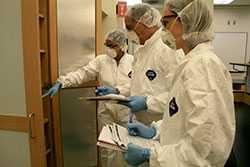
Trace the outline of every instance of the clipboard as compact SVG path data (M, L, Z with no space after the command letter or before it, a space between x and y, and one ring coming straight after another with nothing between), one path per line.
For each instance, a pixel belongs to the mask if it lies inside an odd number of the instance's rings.
M94 101L110 101L108 100L115 101L121 101L128 102L130 101L129 98L122 95L112 94L107 94L109 95L99 96L88 97L84 98L87 100Z

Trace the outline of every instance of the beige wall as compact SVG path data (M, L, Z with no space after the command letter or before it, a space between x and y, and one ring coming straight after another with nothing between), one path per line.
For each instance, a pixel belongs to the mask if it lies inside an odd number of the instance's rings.
M26 116L25 94L24 79L23 64L23 60L21 20L21 0L1 0L0 3L0 70L1 81L0 92L0 115L5 115ZM21 133L17 132L5 131L0 130L0 167L31 167L30 160L29 137L27 133ZM33 56L39 56L38 54Z
M248 34L248 40L249 42L250 40L250 11L250 6L242 6L240 7L216 7L215 10L215 17L214 15L215 21L215 31L218 32L247 32ZM248 41L247 51L247 57L246 61L248 62L250 59L250 44ZM235 20L236 24L232 24ZM230 25L228 25L228 20L230 23Z
M11 0L13 1L5 0L1 0L0 3L0 64L0 74L1 78L0 80L1 84L0 89L0 105L1 107L0 114L9 115L15 115L26 116L25 95L23 64L21 33L21 19L20 14L21 12L20 5L21 0Z
M116 7L116 0L102 0L102 8L103 12L102 23L102 29L103 33L102 40L104 42L105 35L110 31L116 28L117 28L117 24Z

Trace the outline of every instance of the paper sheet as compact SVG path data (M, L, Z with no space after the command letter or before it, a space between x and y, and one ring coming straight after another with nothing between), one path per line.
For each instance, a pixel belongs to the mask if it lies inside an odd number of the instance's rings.
M126 151L126 146L127 148L128 143L132 143L142 147L145 148L150 148L154 145L159 143L158 141L150 139L145 139L140 137L130 136L128 133L127 129L117 124L113 123L112 125L108 125L104 126L99 136L97 145L103 147L109 148L110 149L122 151ZM111 128L112 130L109 129ZM117 131L116 129L117 127Z

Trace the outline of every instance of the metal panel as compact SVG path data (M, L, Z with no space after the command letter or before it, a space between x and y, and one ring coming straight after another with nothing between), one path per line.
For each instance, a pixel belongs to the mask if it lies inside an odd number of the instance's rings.
M72 71L83 65L87 64L89 61L95 57L95 1L91 0L58 0L58 29L59 47L58 52L59 50L59 73L63 74L67 72Z
M61 99L61 108L62 134L63 144L64 166L67 167L79 167L96 166L97 161L96 142L96 121L95 116L96 118L95 102L91 102L85 101L81 98L82 95L87 96L94 96L93 89L89 88L84 88L82 89L67 89L62 92Z
M83 88L81 89L78 88L74 89L66 89L61 92L61 111L62 133L64 163L65 167L77 167L96 166L97 162L96 137L96 102L88 102L78 99L82 96L87 96L94 95L94 88ZM81 66L86 65L89 61L95 57L95 1L91 0L58 0L58 35L59 69L59 73L62 74L75 70Z

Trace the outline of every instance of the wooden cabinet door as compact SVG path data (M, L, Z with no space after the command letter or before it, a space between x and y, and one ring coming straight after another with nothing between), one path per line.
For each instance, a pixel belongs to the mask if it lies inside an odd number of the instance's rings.
M57 66L57 55L56 0L18 0L14 2L7 0L2 0L0 6L2 12L0 20L5 23L3 29L0 30L2 38L0 42L4 46L3 51L3 61L1 61L1 72L5 78L5 86L1 86L1 92L3 92L1 98L1 106L4 110L0 112L0 142L1 150L0 166L41 167L62 167L63 163L61 145L59 106L59 100L58 95L53 98L47 97L42 95L51 87L58 77ZM13 157L19 161L10 161ZM4 153L8 147L11 151Z

